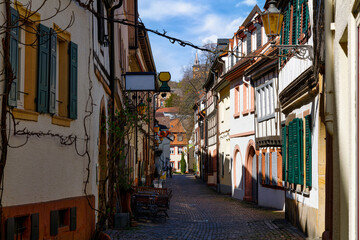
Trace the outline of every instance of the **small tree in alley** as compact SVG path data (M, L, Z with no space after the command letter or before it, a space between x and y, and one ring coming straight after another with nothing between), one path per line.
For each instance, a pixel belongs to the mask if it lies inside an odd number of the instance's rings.
M182 151L181 162L180 160L181 168L181 173L185 173L186 171L186 164L184 154Z

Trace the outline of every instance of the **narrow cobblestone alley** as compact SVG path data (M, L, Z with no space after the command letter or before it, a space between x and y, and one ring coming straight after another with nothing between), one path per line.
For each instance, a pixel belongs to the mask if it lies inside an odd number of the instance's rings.
M252 204L243 202L233 199L228 196L220 195L200 181L195 179L193 175L176 175L171 179L167 179L167 186L173 189L173 196L171 201L168 220L164 223L140 223L137 227L130 230L116 231L115 230L108 232L113 239L305 239L304 235L298 230L284 220L284 213L262 208Z

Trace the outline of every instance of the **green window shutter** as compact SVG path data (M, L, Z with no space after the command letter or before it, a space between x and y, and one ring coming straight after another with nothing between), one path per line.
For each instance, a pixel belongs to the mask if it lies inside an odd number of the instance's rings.
M76 220L77 220L76 215L76 207L74 207L70 209L70 231L75 231L76 229L77 224L75 223L77 223Z
M287 127L286 125L282 127L282 180L286 182L287 180L287 175L286 177L287 171L287 137L286 139L287 133Z
M31 217L31 238L29 239L34 240L39 240L39 213L35 213L37 214L32 214Z
M77 117L77 94L78 74L78 47L76 43L70 42L69 47L69 62L70 66L69 67L69 118L74 119L78 118Z
M298 136L298 140L299 146L298 144L298 149L299 155L298 153L299 159L298 158L299 179L298 184L304 185L304 157L303 155L304 151L304 147L303 128L303 121L302 119L298 119L297 124L298 122L298 130L297 134Z
M38 80L37 103L37 112L44 113L48 112L48 106L49 84L49 79L48 81L49 75L49 49L50 45L49 42L50 29L42 24L39 24L38 31L38 42L39 46L38 47Z
M302 33L304 33L307 38L308 36L308 28L309 16L308 1L306 0L304 0L302 6L303 10L302 23Z
M6 221L6 238L4 239L9 240L14 240L15 232L15 219L13 218L8 218Z
M56 236L58 234L59 220L59 211L57 210L53 211L51 211L50 214L50 236Z
M312 185L312 152L311 133L311 115L309 115L305 117L305 132L306 136L305 137L306 141L305 145L306 149L306 158L305 156L306 162L306 185L307 187L311 187Z
M51 29L50 40L50 56L49 61L50 65L49 72L49 113L54 114L55 114L56 100L56 69L57 63L56 65L57 53L57 35L55 31Z
M299 143L298 134L299 130L298 125L298 119L294 119L293 121L293 125L294 125L292 129L293 133L293 147L294 165L294 183L297 184L299 183Z
M292 3L293 10L292 23L292 44L297 44L298 32L298 0L293 0Z
M19 16L18 12L14 9L10 7L11 21L10 40L10 62L11 64L14 77L10 88L8 100L8 105L14 107L18 106L17 105L17 91L18 77L17 79L18 71L18 54L19 30L18 26Z

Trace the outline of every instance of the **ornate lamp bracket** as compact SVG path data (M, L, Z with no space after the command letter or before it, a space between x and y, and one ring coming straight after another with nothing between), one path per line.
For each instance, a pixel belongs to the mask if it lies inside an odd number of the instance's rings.
M304 60L307 59L313 61L314 52L313 51L313 46L309 45L273 45L271 46L276 47L282 52L281 50L287 50L291 52L296 58Z

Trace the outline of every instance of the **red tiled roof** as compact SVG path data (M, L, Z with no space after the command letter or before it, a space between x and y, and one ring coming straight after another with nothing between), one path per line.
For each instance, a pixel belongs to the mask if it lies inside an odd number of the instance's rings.
M177 107L163 107L165 108L161 108L157 109L156 113L157 112L178 112L179 110L179 108Z

